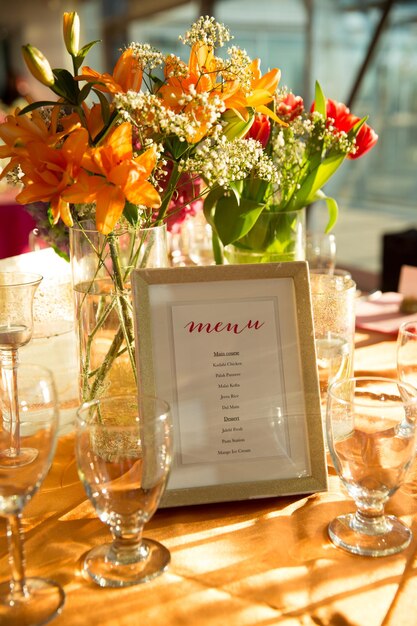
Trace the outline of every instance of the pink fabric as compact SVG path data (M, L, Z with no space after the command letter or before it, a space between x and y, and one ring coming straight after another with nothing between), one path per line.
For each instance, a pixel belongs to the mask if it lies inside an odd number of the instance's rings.
M23 206L12 201L5 203L0 203L0 258L5 258L27 252L29 251L29 234L35 226L34 219L25 210Z
M403 298L402 294L395 292L388 292L372 297L368 300L358 300L356 303L356 328L371 331L375 331L386 334L396 336L400 326L403 322L410 321L417 318L415 313L407 315L400 312L399 308Z

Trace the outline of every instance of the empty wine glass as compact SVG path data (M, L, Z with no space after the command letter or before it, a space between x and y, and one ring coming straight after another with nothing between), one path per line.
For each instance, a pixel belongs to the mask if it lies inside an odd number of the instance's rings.
M27 447L37 452L31 462L0 467L0 515L7 519L7 534L11 572L12 576L11 581L0 583L0 623L10 626L37 626L47 622L60 612L64 603L65 595L58 583L40 578L26 577L23 538L21 523L22 509L37 491L49 470L55 449L58 424L58 405L53 377L47 369L32 365L23 365L18 369L17 380L19 388L20 434L22 446L20 452L16 451L16 461ZM10 444L10 431L13 427L13 416L10 412L7 390L0 381L0 452L4 454Z
M310 269L324 269L330 273L334 270L336 259L336 239L333 233L312 232L308 232L306 239L306 259L308 262Z
M9 433L9 445L2 450L0 456L0 467L26 464L32 461L36 450L28 448L21 448L19 419L19 405L17 380L18 358L18 349L28 343L32 337L33 325L33 299L37 288L42 279L41 275L23 272L0 272L0 365L3 384L7 391L9 407L8 411L11 421L11 425Z
M148 396L141 396L139 402L136 395L127 395L120 397L108 397L82 404L77 415L76 442L76 452L79 475L88 496L102 521L109 525L114 542L93 548L87 555L84 562L84 571L101 587L124 587L148 581L162 573L170 561L170 552L156 541L142 538L143 527L156 511L167 480L171 463L172 448L170 407L164 401Z
M398 378L402 381L411 384L415 387L417 387L417 320L405 322L400 326L397 339L397 370Z
M369 556L383 556L399 552L409 546L412 536L411 530L394 516L384 514L384 505L404 481L415 454L417 407L417 391L414 387L393 379L377 377L346 379L332 384L328 391L327 414L327 431L328 445L334 466L343 484L355 502L357 508L356 512L340 516L333 520L328 527L329 535L334 544L352 553Z

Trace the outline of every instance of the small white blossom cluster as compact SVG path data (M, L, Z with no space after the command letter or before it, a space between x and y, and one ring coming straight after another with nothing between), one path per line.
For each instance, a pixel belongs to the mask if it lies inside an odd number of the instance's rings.
M6 176L7 183L11 185L12 186L17 186L22 182L21 179L24 175L20 167L21 166L16 166L13 170L9 171L7 175ZM6 167L6 159L4 159L5 165L4 163L4 167Z
M250 176L275 184L279 182L278 170L266 154L259 142L253 139L236 139L229 141L222 135L216 143L207 140L200 145L195 156L190 158L184 165L187 170L198 172L204 179L208 186L218 185L227 188L234 182L243 180Z
M238 80L245 91L249 92L251 88L251 74L248 70L251 60L246 51L236 46L233 46L228 49L228 59L223 61L222 66L219 70L221 72L223 80L230 81Z
M216 21L214 17L205 16L201 16L191 27L189 31L187 31L184 37L180 36L179 39L185 44L192 46L195 44L205 44L212 48L221 47L223 46L232 39L229 29L223 24Z
M288 198L298 189L305 173L307 164L315 154L319 153L320 159L331 150L340 154L349 154L354 148L355 142L349 139L345 132L337 130L332 124L333 120L324 118L319 112L315 111L311 113L304 112L292 120L289 127L274 126L271 138L272 159L280 172L281 176L279 194L281 202Z
M95 215L96 211L96 203L83 203L81 204L77 204L73 205L74 210L79 220L93 219Z
M169 54L166 59L166 63L168 68L167 74L167 78L171 78L175 77L180 79L183 78L187 78L189 74L189 69L187 65L177 56L173 54Z
M356 139L350 139L345 131L339 131L333 126L334 120L331 118L327 118L327 123L325 137L325 144L328 143L332 147L336 147L341 153L348 154L356 152Z
M174 135L181 141L187 141L192 143L194 138L200 130L201 124L204 123L207 132L211 131L217 124L221 114L224 109L224 104L218 96L211 96L206 93L198 93L191 89L191 94L183 94L178 104L182 108L182 112L176 112L166 107L158 96L154 94L130 91L125 94L118 94L115 98L115 104L123 119L133 121L139 128L143 128L159 135L170 136ZM199 119L195 119L191 111L197 106L199 111ZM190 114L186 107L190 106Z
M163 54L160 51L148 44L143 44L132 42L128 47L128 49L132 49L134 54L135 58L140 61L142 69L152 70L163 65L165 58Z

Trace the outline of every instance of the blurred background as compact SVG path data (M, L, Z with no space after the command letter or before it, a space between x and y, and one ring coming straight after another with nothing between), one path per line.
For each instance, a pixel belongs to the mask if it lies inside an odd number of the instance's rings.
M81 45L96 38L103 41L88 54L87 64L100 71L111 71L119 49L133 41L151 44L165 52L174 52L186 60L189 50L177 39L199 15L212 15L231 29L236 44L245 49L252 58L261 57L263 72L278 66L282 71L281 83L303 98L307 108L313 99L315 80L319 81L326 95L348 105L356 116L370 115L368 121L380 136L376 148L363 159L347 162L326 187L326 192L338 200L341 215L335 229L338 266L356 268L377 285L395 259L387 252L385 234L407 231L415 261L404 259L407 263L417 265L417 241L414 237L417 218L417 0L200 0L0 0L0 107L5 111L19 96L29 94L36 98L42 97L42 88L27 73L21 58L21 45L29 43L41 49L54 67L66 67L67 57L61 34L63 11L77 11L81 19ZM309 227L318 231L324 227L327 215L326 205L318 204L309 213Z

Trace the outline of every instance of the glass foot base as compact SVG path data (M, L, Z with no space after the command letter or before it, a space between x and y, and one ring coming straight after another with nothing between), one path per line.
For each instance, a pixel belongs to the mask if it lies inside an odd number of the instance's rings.
M37 458L38 454L38 450L34 448L21 448L18 454L16 454L16 451L12 449L7 449L3 451L0 455L0 468L13 468L25 466L33 462Z
M391 555L402 551L410 544L412 537L412 533L410 529L398 519L394 516L384 516L385 528L385 532L376 532L373 534L368 534L364 532L358 532L355 514L352 513L335 518L328 526L328 533L331 540L335 545L351 553L366 556L378 557Z
M106 544L92 549L87 555L84 561L83 571L101 587L112 587L117 588L131 586L149 581L163 573L170 561L170 554L167 548L157 542L150 539L143 539L140 552L138 550L138 559L133 561L125 562L115 561L112 552L112 544ZM139 558L141 553L146 555L145 558Z
M0 624L7 624L7 626L40 626L49 622L61 612L65 601L65 594L62 588L55 582L38 578L26 578L27 595L20 598L11 595L9 582L0 584Z

